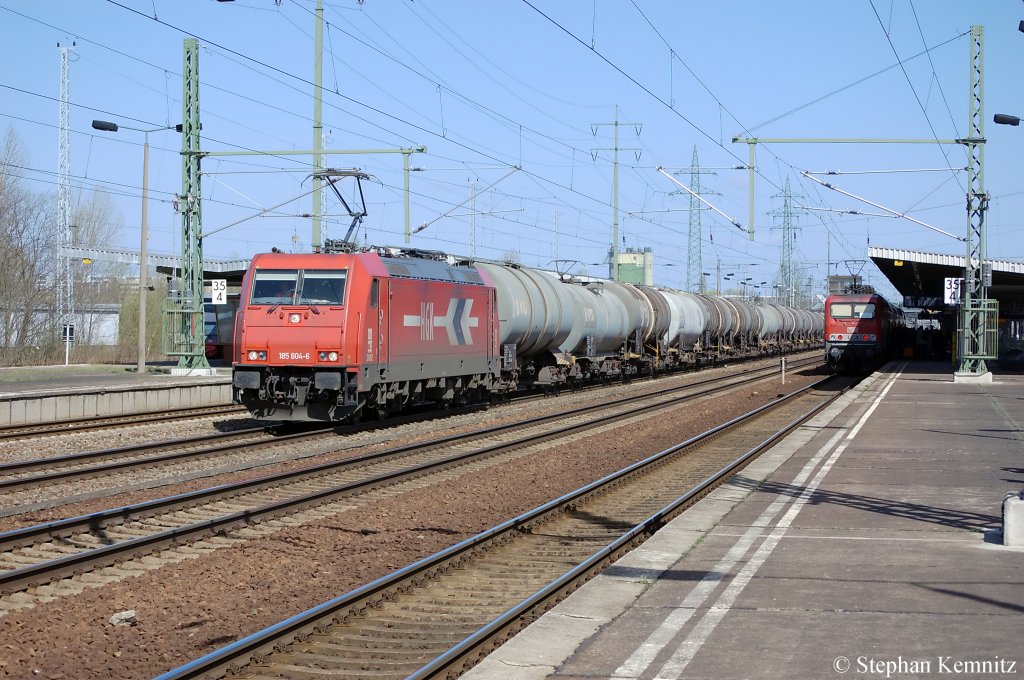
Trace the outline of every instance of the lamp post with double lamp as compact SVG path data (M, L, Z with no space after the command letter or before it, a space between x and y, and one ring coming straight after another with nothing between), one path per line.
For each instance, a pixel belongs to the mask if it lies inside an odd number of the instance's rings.
M141 374L146 372L146 319L147 263L148 221L148 164L149 148L148 137L149 133L176 128L173 126L162 126L150 129L144 129L115 124L107 121L93 120L91 125L95 129L108 132L116 132L121 128L144 133L143 175L142 180L141 229L139 264L139 311L137 372Z

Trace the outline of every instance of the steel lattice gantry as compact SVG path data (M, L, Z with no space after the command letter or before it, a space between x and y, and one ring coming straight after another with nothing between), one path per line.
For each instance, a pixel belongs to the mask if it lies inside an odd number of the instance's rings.
M984 188L984 67L983 26L973 26L971 30L970 99L970 125L967 138L964 142L968 152L968 182L967 205L968 221L964 283L961 307L957 378L977 378L987 374L986 359L995 358L997 353L998 307L995 301L987 298L987 281L983 274L986 244L985 227L985 215L988 205L988 197Z
M179 357L176 371L189 374L203 373L211 370L205 355L203 293L202 215L199 87L198 66L198 40L187 38L184 42L182 141L182 192L177 204L182 218L182 269L181 288L176 297L169 298L165 308L164 351L167 355Z

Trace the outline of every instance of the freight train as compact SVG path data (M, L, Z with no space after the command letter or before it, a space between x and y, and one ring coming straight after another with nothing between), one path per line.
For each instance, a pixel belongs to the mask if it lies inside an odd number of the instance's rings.
M233 397L257 418L278 421L340 421L369 416L381 417L427 401L443 406L505 396L527 387L555 390L597 380L624 379L738 357L769 355L820 345L824 316L811 311L604 280L580 280L506 263L461 262L439 253L377 248L359 252L298 254L274 253L255 255L243 280L234 337Z
M825 357L827 368L842 372L861 372L873 370L895 355L899 347L906 324L901 310L893 306L882 296L872 292L830 295L825 301Z

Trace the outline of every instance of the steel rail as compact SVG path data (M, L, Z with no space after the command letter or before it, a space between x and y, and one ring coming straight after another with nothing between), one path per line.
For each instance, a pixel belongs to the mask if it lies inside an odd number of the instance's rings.
M243 407L228 405L207 407L195 407L147 412L125 415L96 416L55 423L11 425L0 427L0 440L52 435L71 434L79 432L123 426L131 426L179 419L186 415L207 416L238 414L246 412Z
M830 376L815 384L787 395L520 515L437 553L228 645L159 676L156 680L182 680L204 677L221 677L230 671L236 671L256 659L261 659L297 640L322 632L329 622L341 620L389 599L404 588L421 583L455 564L460 564L490 544L507 540L518 533L525 532L568 507L577 507L587 499L629 478L642 474L683 451L706 442L834 379ZM495 638L515 632L535 616L538 610L552 605L607 565L652 535L669 521L840 396L839 392L788 423L724 467L533 594L430 661L407 678L418 680L439 677L450 677L491 644Z
M579 585L588 580L635 547L652 536L669 522L720 485L727 479L823 410L847 390L844 389L770 435L766 439L654 514L530 597L516 604L501 616L462 640L446 652L432 660L415 673L409 675L406 680L425 680L438 677L458 666L462 666L478 655L483 648L496 638L518 631L529 613L548 610ZM777 405L773 402L708 432L714 436ZM656 455L669 455L699 443L702 434ZM623 470L623 477L634 474L648 461L643 461ZM832 378L826 378L818 383L778 400L780 402L812 389ZM608 482L617 481L621 478L617 472Z
M78 464L112 458L130 458L88 467L71 468L33 475L0 480L0 493L57 482L63 482L115 472L121 472L137 467L146 467L170 464L198 457L224 455L242 448L269 447L306 438L320 438L327 429L333 434L350 434L369 430L378 425L392 426L423 421L425 416L409 414L380 423L369 424L303 423L304 430L300 432L275 431L266 423L226 433L218 433L196 437L143 444L0 464L0 476L10 476L35 469ZM191 445L223 440L239 439L255 434L261 430L268 431L268 437L260 440L225 444L186 451L177 450ZM446 416L475 410L480 406L473 405L447 411ZM173 452L161 456L144 454L150 451L154 453L168 450ZM426 419L437 416L432 412Z
M266 428L260 426L227 433L219 433L170 441L165 441L71 454L60 456L0 464L0 476L11 478L0 480L0 493L53 482L88 477L144 465L153 465L206 455L216 455L245 446L262 443L248 440L242 443L216 446L187 451L179 451L185 447L223 440L244 439L246 435L252 435ZM40 468L69 466L112 458L129 458L133 456L143 456L126 460L119 460L85 468L74 468L52 471L24 477L13 477L15 475ZM155 452L173 450L171 454L146 456L146 452ZM269 442L276 442L279 438L265 440Z
M671 407L681 402L773 376L774 368L745 375L717 377L689 385L626 398L610 404L600 404L484 429L468 437L478 439L513 430L623 405L630 402L686 390L686 394L610 417L606 416L475 450L444 459L410 467L278 501L256 508L250 508L211 519L89 549L82 552L0 573L0 593L14 592L76 574L84 570L112 564L127 557L135 557L210 535L227 531L379 487L455 466L467 461L495 455L506 450L564 436L580 430L647 412ZM466 441L468 435L460 434L421 443L233 484L229 484L134 505L29 527L0 534L0 548L8 551L47 540L72 538L83 531L102 534L108 527L132 520L137 520L215 500L237 496L244 492L279 486L289 481L361 466ZM715 382L724 384L691 391Z

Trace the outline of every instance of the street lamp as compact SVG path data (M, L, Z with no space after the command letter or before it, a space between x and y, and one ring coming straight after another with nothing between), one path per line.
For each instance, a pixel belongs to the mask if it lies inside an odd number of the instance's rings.
M1018 126L1020 123L1020 119L1019 117L1006 114L994 114L994 122L997 124L1001 124L1014 126Z
M149 133L170 129L175 129L175 126L162 126L150 129L142 129L122 125L121 128L144 133L143 179L142 188L141 223L139 270L139 309L137 373L144 374L146 370L146 312L147 272L148 214L148 164L149 148L148 137ZM116 132L120 129L116 123L99 120L92 120L92 127L101 131Z

